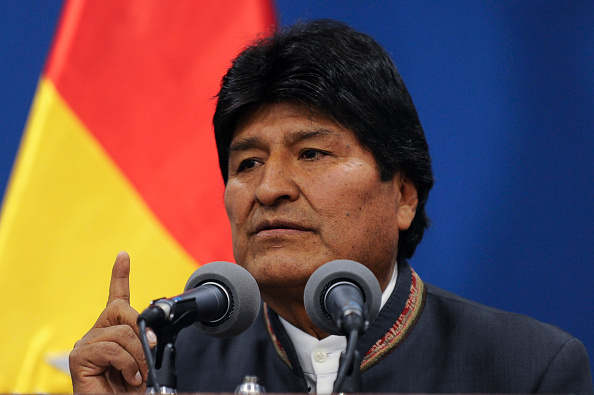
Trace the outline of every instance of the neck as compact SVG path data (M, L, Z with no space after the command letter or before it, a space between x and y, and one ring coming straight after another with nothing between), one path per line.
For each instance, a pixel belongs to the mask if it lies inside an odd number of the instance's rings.
M303 303L303 289L296 292L290 292L286 289L276 292L269 292L262 291L262 299L267 303L270 308L287 321L304 332L318 339L322 339L330 335L316 327L311 321L308 316Z

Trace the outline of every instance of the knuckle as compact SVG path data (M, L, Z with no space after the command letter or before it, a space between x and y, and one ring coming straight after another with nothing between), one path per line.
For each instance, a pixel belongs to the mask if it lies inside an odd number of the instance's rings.
M125 305L127 305L127 303L123 300L119 298L116 298L109 304L115 306L119 308L121 308Z
M104 310L97 321L96 326L102 327L113 326L124 324L136 327L135 318L137 314L134 309L129 306L125 301L117 299L110 303Z
M69 354L69 364L71 365L80 359L80 349L76 348L77 347L75 343L75 347Z
M121 334L124 341L139 341L138 337L132 328L128 326L124 326Z
M101 351L104 357L107 361L113 361L118 360L121 355L121 348L117 347L112 343L108 343L104 347L103 346Z
M77 354L79 349L83 346L84 342L84 338L82 339L78 339L80 340L76 341L72 350L70 353L71 356L73 353Z

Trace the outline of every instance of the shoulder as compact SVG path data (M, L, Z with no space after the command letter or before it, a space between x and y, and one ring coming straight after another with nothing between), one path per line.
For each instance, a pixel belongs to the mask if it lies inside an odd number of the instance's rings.
M572 335L553 325L547 324L525 315L504 311L469 300L427 283L427 299L424 313L430 318L440 322L442 328L452 335L463 334L467 341L474 339L483 342L495 342L499 344L521 345L525 347L534 346L534 351L541 350L549 350L561 347L567 342L575 339Z
M486 335L506 338L510 341L515 338L524 340L528 337L541 342L562 344L576 338L556 326L544 323L525 315L504 311L469 300L430 284L426 284L427 292L426 311L436 319L446 321L452 330L460 330L465 332L478 331L477 335Z
M585 389L587 394L592 391L592 382L587 352L583 344L572 335L553 325L547 324L525 315L505 311L474 302L426 283L427 295L425 307L421 320L425 321L423 326L425 334L429 332L460 361L467 363L488 363L500 376L509 378L511 373L518 381L532 381L534 388L541 392L565 392L570 388L580 393Z

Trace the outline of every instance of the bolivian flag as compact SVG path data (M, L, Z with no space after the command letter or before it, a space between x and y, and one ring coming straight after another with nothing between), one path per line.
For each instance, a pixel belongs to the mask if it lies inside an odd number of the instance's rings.
M211 123L220 79L239 50L275 23L271 0L162 1L144 0L72 0L65 4L51 53L40 81L2 209L0 225L0 393L62 393L71 391L66 358L75 341L85 334L105 306L112 264L118 251L125 250L131 255L131 288L132 306L142 311L152 299L180 294L189 275L200 265L215 260L232 260L230 232L224 211L223 192Z

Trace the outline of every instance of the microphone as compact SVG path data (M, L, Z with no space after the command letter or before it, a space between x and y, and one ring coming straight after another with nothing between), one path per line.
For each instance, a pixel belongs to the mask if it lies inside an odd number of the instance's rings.
M242 332L252 325L258 314L260 306L260 293L256 282L252 275L243 267L229 262L218 261L201 266L190 277L186 284L184 293L171 298L163 298L152 301L150 306L140 315L139 319L144 319L149 327L154 329L165 328L169 326L179 329L193 324L202 332L208 335L218 337L229 337L234 336Z
M377 316L381 302L381 291L380 286L374 274L365 266L357 262L349 260L336 260L324 264L313 273L306 285L304 293L304 303L308 316L317 327L330 334L348 336L354 328L361 334Z

